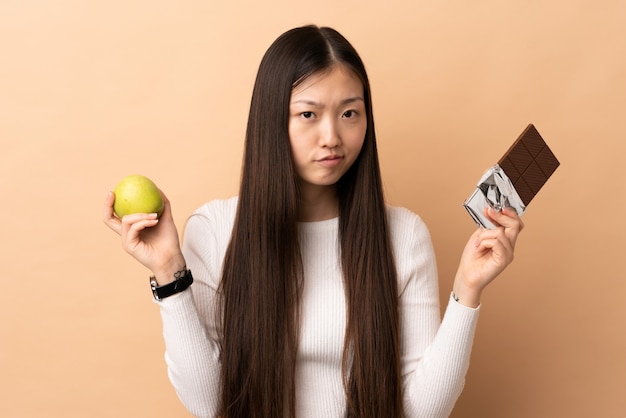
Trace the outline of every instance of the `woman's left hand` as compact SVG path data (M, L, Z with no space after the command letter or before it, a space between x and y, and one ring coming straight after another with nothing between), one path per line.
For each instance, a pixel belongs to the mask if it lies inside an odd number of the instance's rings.
M513 261L515 245L519 234L525 226L514 209L508 207L498 212L489 207L484 213L496 227L495 229L478 229L471 237L464 249L456 276L453 291L459 302L467 306L476 307L480 304L480 297L485 287L490 283Z

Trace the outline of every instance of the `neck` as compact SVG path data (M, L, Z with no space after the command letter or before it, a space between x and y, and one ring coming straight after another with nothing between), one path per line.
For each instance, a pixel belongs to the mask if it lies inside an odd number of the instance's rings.
M338 200L335 187L331 186L319 187L307 185L301 185L300 215L298 219L302 222L311 222L327 220L338 216Z

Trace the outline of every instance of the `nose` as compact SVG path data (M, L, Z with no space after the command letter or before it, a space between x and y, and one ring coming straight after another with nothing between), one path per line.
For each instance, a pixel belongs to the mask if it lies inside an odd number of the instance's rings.
M341 143L341 136L336 122L329 119L320 125L320 144L324 147L329 148L333 148L338 147Z

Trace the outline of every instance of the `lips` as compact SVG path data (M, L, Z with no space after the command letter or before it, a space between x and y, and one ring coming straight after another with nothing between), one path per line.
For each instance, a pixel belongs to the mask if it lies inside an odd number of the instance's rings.
M321 159L317 160L317 163L325 167L330 168L334 167L338 165L339 165L343 158L343 157L338 155L332 154L334 155L329 155L324 157Z
M320 162L325 161L330 161L339 160L343 158L342 156L336 155L333 154L325 157L318 160L316 160Z

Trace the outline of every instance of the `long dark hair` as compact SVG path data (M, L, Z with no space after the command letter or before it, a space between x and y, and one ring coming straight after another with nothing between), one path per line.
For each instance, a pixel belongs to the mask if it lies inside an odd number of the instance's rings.
M231 239L225 258L221 284L222 346L221 360L222 396L221 416L225 418L295 416L295 369L299 334L299 303L303 273L298 236L299 199L297 178L292 163L288 132L289 104L292 90L309 76L330 69L339 62L362 80L367 114L367 131L360 155L337 185L339 204L339 234L347 309L347 321L343 358L343 371L348 417L403 417L402 404L396 271L389 238L375 136L370 87L364 66L357 52L343 36L333 29L307 26L284 32L268 49L261 62L254 87L247 129L241 185L236 218Z

